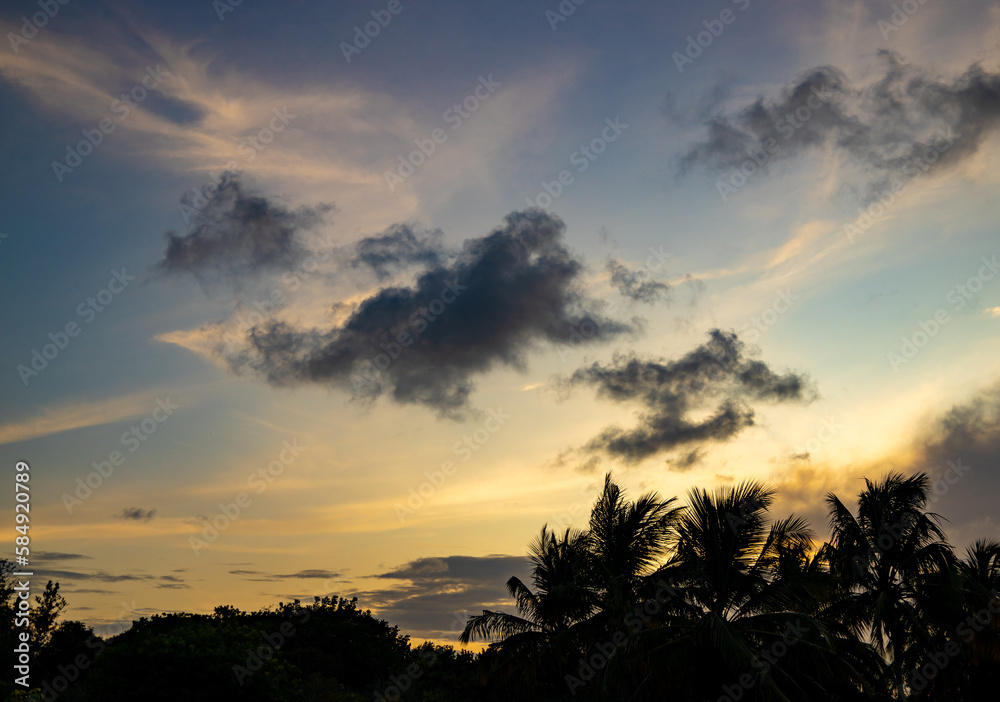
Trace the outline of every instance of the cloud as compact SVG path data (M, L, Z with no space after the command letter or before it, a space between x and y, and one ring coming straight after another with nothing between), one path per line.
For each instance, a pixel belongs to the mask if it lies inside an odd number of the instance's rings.
M45 576L54 579L64 579L69 581L88 580L103 582L130 582L148 580L154 580L154 576L143 574L111 574L106 572L86 573L72 571L45 569Z
M89 402L67 403L57 407L44 408L41 413L17 422L0 425L0 445L18 442L55 434L75 429L102 425L147 414L154 403L148 392L138 394Z
M129 507L122 510L122 512L117 516L123 519L144 522L149 522L156 514L156 509L148 510L144 510L138 507Z
M769 164L823 147L832 149L853 168L844 187L853 180L865 184L854 194L864 202L870 201L897 179L904 183L923 174L954 167L976 154L986 139L1000 126L1000 73L975 64L953 78L935 77L923 68L905 63L899 55L882 49L879 75L865 85L854 85L839 68L828 66L816 67L784 87L777 99L760 96L750 105L732 114L716 114L707 121L708 136L681 156L680 166L682 173L698 166L725 172L746 162L749 153L765 151Z
M779 375L764 363L747 357L744 345L734 332L710 331L708 341L677 360L645 360L633 354L616 355L610 367L597 363L579 369L560 383L567 390L583 385L597 388L597 396L622 403L638 403L644 408L634 428L626 430L616 426L608 427L585 446L584 453L610 455L632 463L681 446L731 439L754 423L754 410L750 405L751 401L806 402L815 398L815 392L806 376L791 372ZM715 403L714 413L696 420L694 412Z
M599 303L585 297L578 284L585 266L564 245L565 224L557 217L537 210L509 213L503 225L484 237L466 240L461 252L447 264L433 264L421 271L412 285L383 287L360 302L341 324L328 328L296 328L282 320L272 320L250 329L247 347L232 352L223 344L216 348L234 372L255 374L276 385L293 386L314 383L350 387L357 398L369 401L388 393L395 402L421 404L435 409L443 416L455 416L467 408L474 377L500 365L524 370L527 353L543 342L563 344L580 340L599 342L637 331L637 319L630 324L604 318L597 310ZM393 260L390 243L399 237L382 240L379 261ZM414 251L403 236L401 258Z
M191 586L185 583L184 580L175 576L165 575L158 578L161 581L166 581L156 585L157 589L190 589Z
M309 253L303 242L303 233L323 223L325 214L335 209L331 203L291 210L264 197L250 192L239 175L227 174L215 192L203 204L189 199L184 204L191 206L203 205L195 215L190 232L183 235L171 231L166 234L167 247L163 259L155 266L156 270L166 273L192 273L204 286L226 280L239 285L244 278L264 272L286 271L300 263Z
M847 504L853 504L864 485L862 478L880 480L889 470L909 474L924 472L929 476L931 493L928 510L943 515L949 540L960 550L977 538L995 534L1000 527L996 507L996 496L1000 490L1000 383L995 383L975 393L970 399L939 412L923 426L916 427L911 443L874 461L851 465L825 464L816 465L801 456L791 456L789 461L779 469L774 478L782 511L793 511L806 517L814 525L827 525L828 511L816 498L817 494L834 492Z
M514 556L500 555L493 555L484 557L459 556L419 558L394 569L374 576L383 579L401 579L417 581L460 582L488 580L503 577L504 583L509 576L501 575L522 564L523 558Z
M1000 491L1000 383L995 383L975 394L972 398L945 411L920 436L911 469L925 471L932 478L933 510L952 520L949 531L954 534L958 545L984 535L972 530L970 524L992 520L993 533L1000 525L997 519L996 496Z
M73 560L86 559L92 559L92 557L80 554L40 551L33 551L33 554L36 560L45 561Z
M252 576L244 578L247 580L261 582L266 582L279 581L293 579L332 579L344 577L340 573L322 569L308 569L288 574L271 574L260 571L237 569L228 572L233 575L246 576Z
M512 575L530 584L527 559L521 556L501 555L489 555L484 557L456 556L420 558L375 576L384 580L408 581L405 585L393 588L357 593L358 597L378 611L379 616L384 617L417 636L437 640L455 640L470 614L479 614L484 609L501 609L514 612L514 606L506 591L505 584Z
M606 270L610 273L612 283L622 295L631 299L651 304L665 298L671 288L668 284L648 279L650 275L644 270L630 271L623 263L615 259L608 259Z
M704 457L704 452L701 448L697 447L690 451L683 453L677 457L667 461L670 470L676 472L686 472L700 463Z
M348 264L353 268L367 267L375 272L380 281L386 279L394 272L415 264L431 267L439 266L443 262L445 253L441 243L442 233L439 229L428 232L416 232L412 226L404 224L394 224L381 234L363 239L354 245L354 254Z

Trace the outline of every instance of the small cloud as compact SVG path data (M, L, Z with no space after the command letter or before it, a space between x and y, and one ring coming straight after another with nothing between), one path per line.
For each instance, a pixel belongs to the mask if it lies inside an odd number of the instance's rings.
M269 582L292 579L330 579L343 577L340 573L323 569L308 569L299 571L295 573L280 574L266 573L261 571L238 569L228 572L233 575L244 576L246 580L261 582Z
M367 267L374 271L379 280L384 280L394 272L415 264L430 268L441 265L445 258L444 250L441 243L443 236L441 230L421 232L406 224L395 224L381 234L363 239L355 245L355 253L348 263L353 268Z
M191 273L204 285L228 280L239 286L245 278L263 273L289 270L309 254L303 242L303 233L322 224L327 213L335 209L331 203L291 210L263 196L250 192L238 175L228 174L226 178L207 204L197 211L190 231L183 235L171 231L166 234L166 252L154 269L167 274Z
M988 315L992 318L1000 318L1000 306L989 308L984 310L983 314Z
M130 507L124 509L117 517L128 520L144 522L149 522L156 514L156 509L147 510L137 507Z
M676 472L686 472L701 462L704 456L704 451L700 448L696 448L673 459L668 459L667 463L671 471Z
M670 288L667 284L649 279L649 273L642 269L632 271L620 261L613 259L609 259L606 266L611 282L624 297L649 304L655 303L668 295Z
M80 554L40 551L34 551L33 553L36 559L42 561L76 560L81 559L92 559L92 557Z

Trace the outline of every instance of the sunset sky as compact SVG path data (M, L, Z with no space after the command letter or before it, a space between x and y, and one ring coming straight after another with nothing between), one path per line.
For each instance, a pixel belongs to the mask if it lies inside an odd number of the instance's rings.
M11 475L18 460L31 464L31 543L36 580L59 580L72 617L110 634L142 615L168 611L208 612L221 603L247 610L326 593L352 597L417 639L452 641L469 612L512 606L504 594L507 577L527 573L523 555L543 524L582 527L607 470L635 497L648 490L672 497L753 477L779 489L775 514L802 513L824 539L827 491L848 498L888 470L926 471L937 481L935 503L957 548L1000 530L1000 56L1000 8L994 2L612 2L210 2L69 2L48 18L35 2L17 0L0 9L0 145L4 166L0 171L0 461ZM13 523L11 490L0 511Z

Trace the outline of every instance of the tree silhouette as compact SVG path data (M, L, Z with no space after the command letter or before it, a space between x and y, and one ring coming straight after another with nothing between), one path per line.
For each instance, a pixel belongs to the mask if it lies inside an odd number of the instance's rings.
M897 473L890 473L877 483L866 479L866 487L859 496L857 517L833 494L828 495L832 536L828 553L832 571L841 584L838 600L831 612L859 638L866 636L879 653L889 658L896 699L906 701L905 664L907 647L921 637L926 628L926 621L918 604L926 577L949 567L955 558L939 524L940 516L924 511L928 501L929 480L923 472L907 478Z

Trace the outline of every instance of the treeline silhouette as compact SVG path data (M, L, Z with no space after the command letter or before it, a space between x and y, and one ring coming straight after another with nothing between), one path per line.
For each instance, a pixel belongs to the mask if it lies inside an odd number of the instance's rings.
M979 701L996 699L1000 684L1000 541L982 538L959 555L948 542L939 516L928 511L931 484L925 473L908 477L893 473L876 482L867 479L855 513L833 494L827 496L831 539L821 543L800 517L772 518L773 490L753 480L713 491L691 490L686 505L650 492L631 502L608 474L586 530L544 528L529 549L531 583L513 577L506 583L517 613L488 611L469 619L460 640L492 642L480 655L427 643L415 647L396 628L357 607L357 601L328 596L305 606L298 601L248 613L223 605L209 615L171 614L139 619L129 630L103 641L80 622L55 623L65 602L52 582L36 600L31 622L35 699L89 702L93 700L363 700L462 701L664 700L730 702L749 700ZM9 652L14 648L12 583L5 563L0 594ZM28 698L5 680L4 699Z

